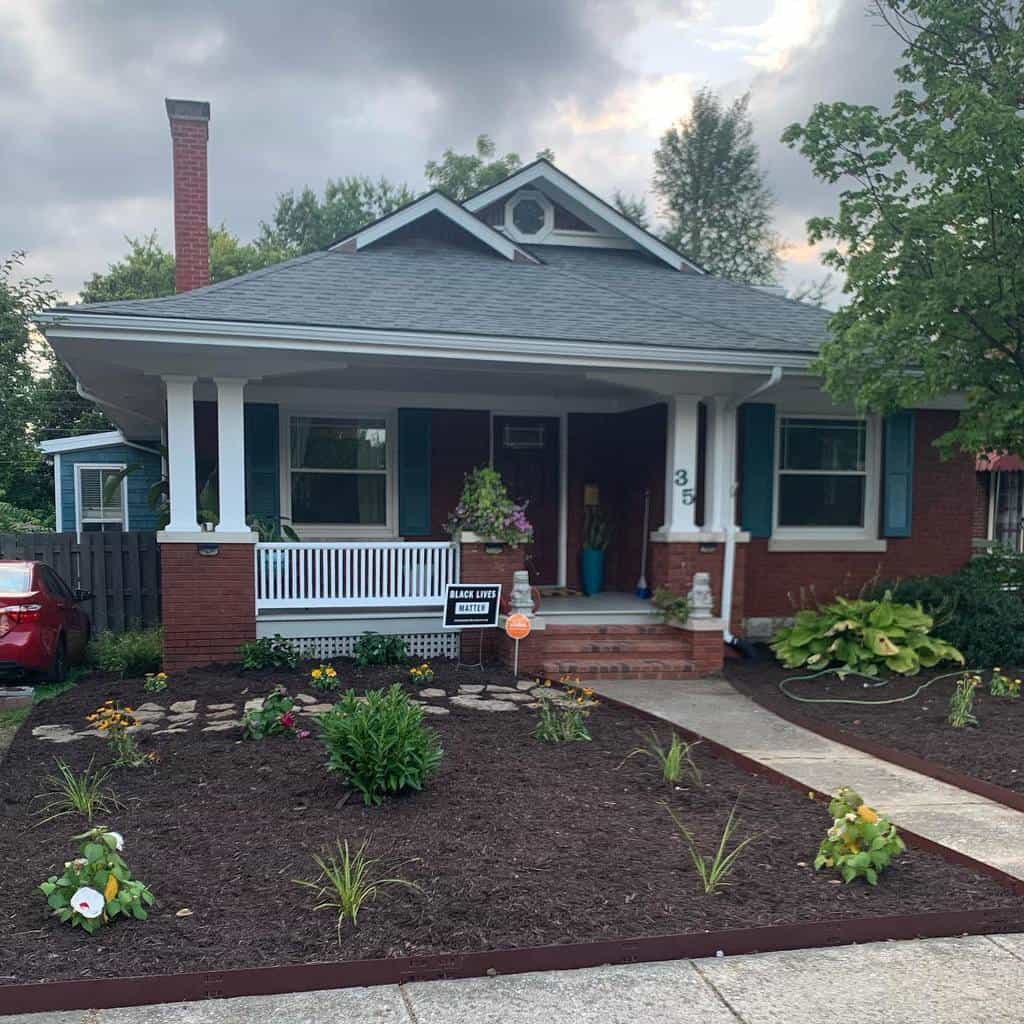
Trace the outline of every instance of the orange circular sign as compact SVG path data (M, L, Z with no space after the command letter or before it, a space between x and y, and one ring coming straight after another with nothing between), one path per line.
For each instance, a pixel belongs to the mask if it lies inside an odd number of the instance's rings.
M506 620L505 627L506 634L511 638L515 640L520 640L525 638L530 634L532 626L529 618L520 612L509 616Z

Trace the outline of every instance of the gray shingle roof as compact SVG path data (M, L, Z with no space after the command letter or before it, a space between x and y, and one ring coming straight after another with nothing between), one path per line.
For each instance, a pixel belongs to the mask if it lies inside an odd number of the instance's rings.
M815 353L827 336L828 312L707 275L677 272L640 252L612 249L538 246L531 249L544 263L532 265L453 245L422 243L376 245L357 252L317 252L201 289L159 299L67 306L75 312L390 330L417 331L768 352Z

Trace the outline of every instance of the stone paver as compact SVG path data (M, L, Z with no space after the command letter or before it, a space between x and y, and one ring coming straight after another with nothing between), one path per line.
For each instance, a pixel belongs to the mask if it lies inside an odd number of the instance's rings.
M843 785L853 786L869 804L885 812L893 821L911 831L1024 879L1024 816L1020 812L834 742L788 722L750 700L719 678L679 681L601 681L592 686L600 694L625 702L729 747L818 790L831 793Z
M822 1024L849 1019L884 1020L900 1024L1020 1024L1020 993L1024 970L1024 934L920 940L685 961L600 967L577 970L327 991L97 1011L0 1016L2 1024L284 1024L586 1024Z

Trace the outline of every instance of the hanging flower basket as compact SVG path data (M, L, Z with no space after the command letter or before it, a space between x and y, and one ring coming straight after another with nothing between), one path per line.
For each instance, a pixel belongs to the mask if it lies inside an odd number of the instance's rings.
M532 541L534 530L526 515L526 502L517 505L509 496L500 474L488 467L480 467L466 476L463 492L456 509L450 514L444 528L452 537L463 543L481 543L499 550L501 545L515 546Z

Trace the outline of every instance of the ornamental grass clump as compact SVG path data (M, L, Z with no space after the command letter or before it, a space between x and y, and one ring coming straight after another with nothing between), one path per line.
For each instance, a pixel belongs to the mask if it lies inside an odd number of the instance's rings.
M361 698L352 690L347 691L331 710L316 720L329 756L328 770L339 774L345 782L361 794L366 805L380 805L387 796L395 796L409 789L418 791L437 770L444 755L436 733L424 724L423 708L409 699L401 685L395 684L388 689L371 691Z
M976 692L981 682L981 677L973 674L964 674L956 683L950 698L947 720L949 725L955 728L963 728L967 726L979 726L979 722L973 711L973 705Z
M124 846L123 837L118 833L99 826L73 838L80 844L80 856L64 863L63 873L52 876L38 886L59 921L93 934L119 916L146 921L154 896L144 883L133 878L130 870L120 854Z
M112 766L94 769L92 758L81 774L76 773L66 762L56 759L57 772L44 778L49 788L36 798L49 801L35 813L46 816L37 824L42 825L65 816L82 816L90 825L94 817L100 814L107 815L123 806L113 790L104 786L112 770Z
M739 825L737 814L738 800L731 810L715 851L710 857L705 857L697 845L695 837L687 828L678 812L664 804L685 844L692 863L699 877L704 895L713 895L727 885L740 857L746 848L761 836L757 835L749 836L729 848Z
M367 839L353 852L346 841L336 841L334 850L329 849L312 857L320 872L319 878L313 880L294 879L295 883L315 891L316 897L315 911L328 910L336 912L339 944L343 925L348 921L356 927L359 914L364 905L375 900L383 888L397 886L420 891L416 884L401 878L379 878L375 869L380 860L367 857Z
M701 785L701 773L692 756L691 752L699 742L685 742L674 730L667 746L663 745L652 727L649 737L641 736L643 745L632 750L619 766L621 768L627 761L636 756L650 757L659 766L664 781L670 786L675 786L685 779L696 785Z
M829 804L829 812L834 820L820 846L814 865L816 871L826 868L838 871L846 884L863 877L872 886L876 885L879 874L889 867L894 857L904 852L906 848L894 825L867 805L856 791L845 786L837 792Z
M793 626L779 629L770 647L787 668L826 669L835 665L840 676L852 673L873 677L884 669L904 675L915 675L922 667L930 668L944 661L965 662L962 653L952 645L931 635L934 619L923 611L920 604L901 604L893 601L888 590L880 600L851 600L840 597L828 605L798 612Z

